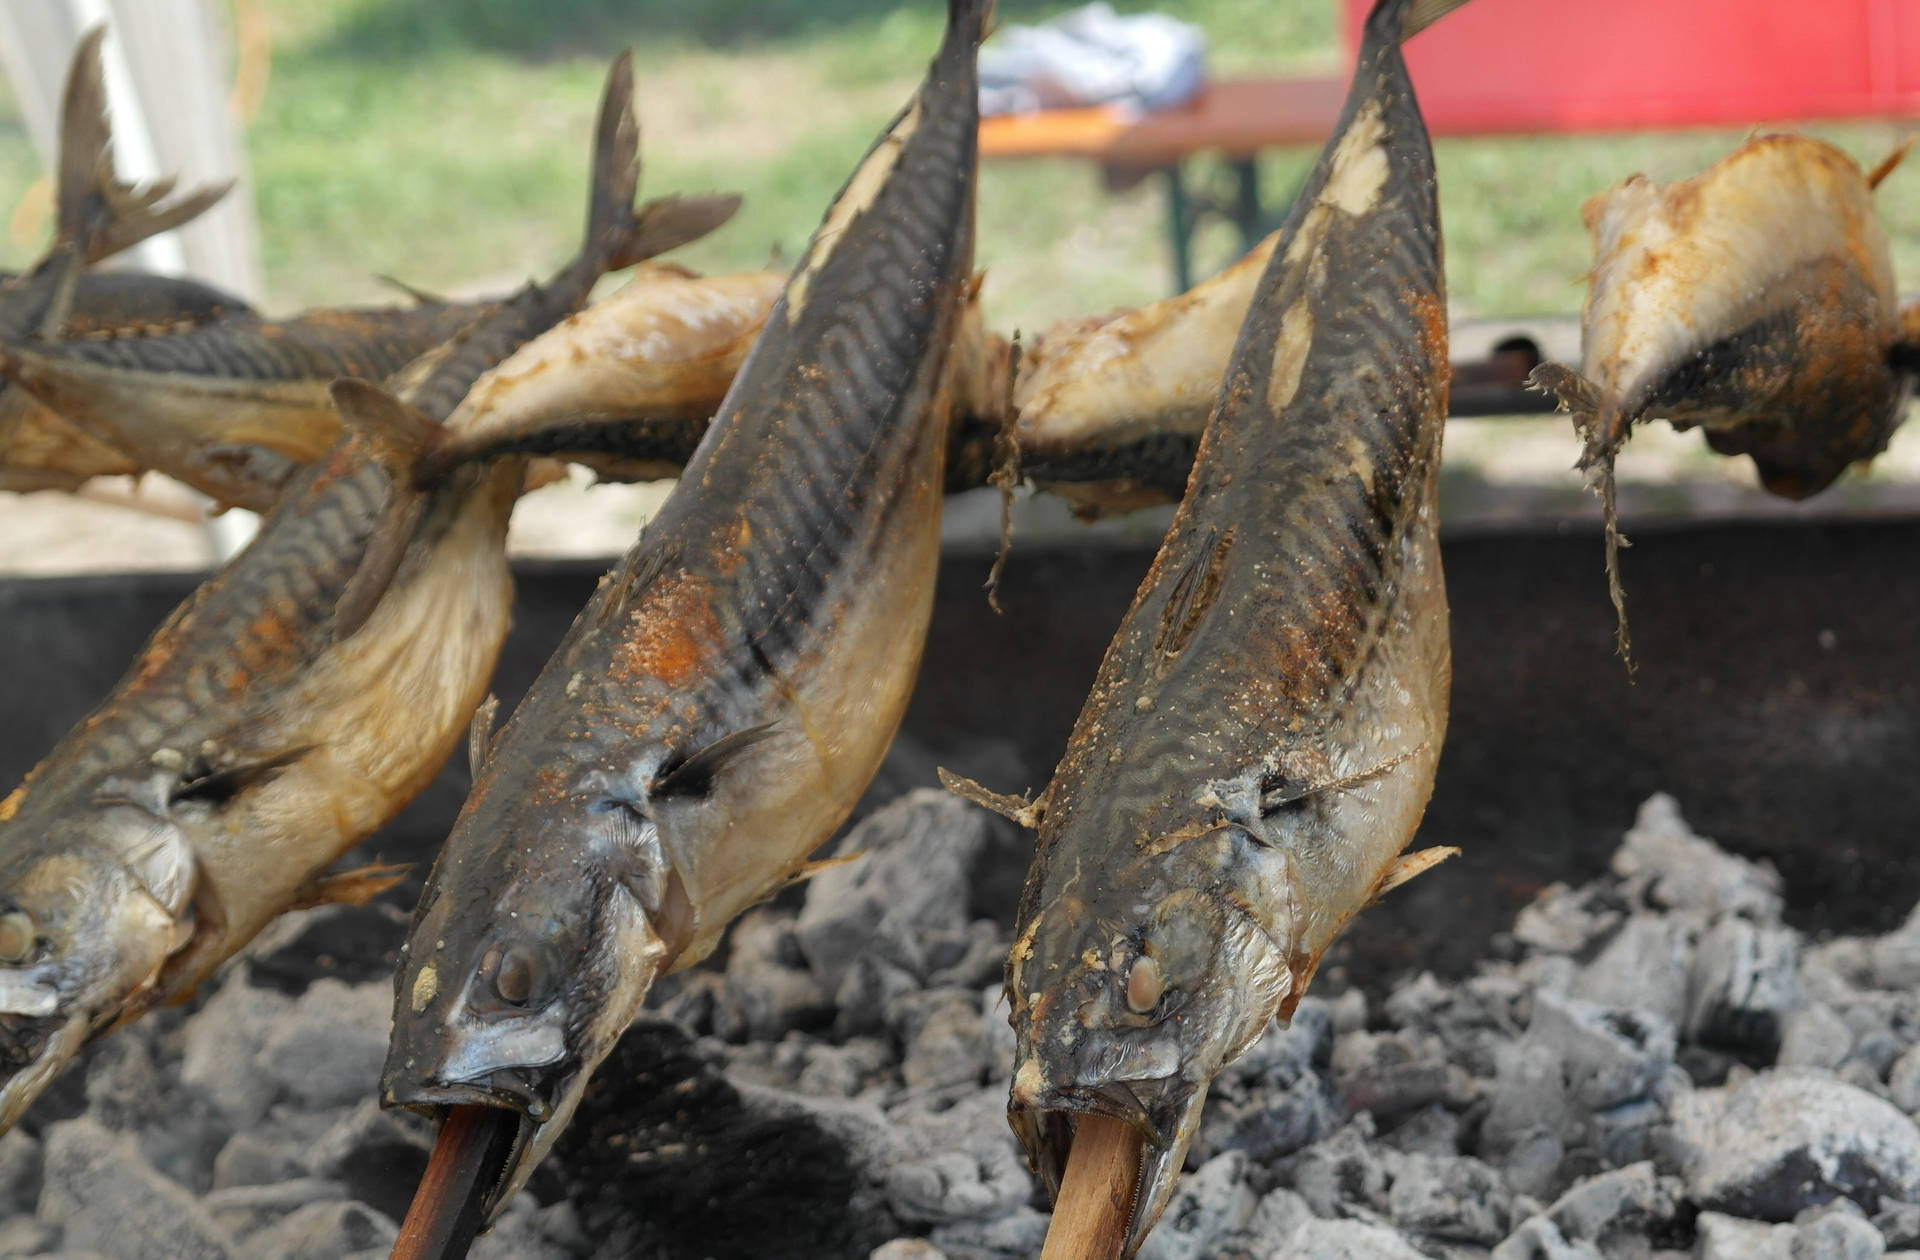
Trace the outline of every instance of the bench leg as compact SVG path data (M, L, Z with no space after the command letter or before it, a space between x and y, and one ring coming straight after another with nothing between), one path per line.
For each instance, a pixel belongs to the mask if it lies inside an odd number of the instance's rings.
M1235 193L1233 218L1241 233L1243 248L1249 252L1268 231L1267 220L1261 204L1257 163L1252 157L1234 160L1231 164L1235 179Z
M1167 190L1168 226L1174 267L1175 293L1183 293L1192 287L1191 241L1193 228L1193 213L1180 166L1176 164L1165 168L1163 174Z

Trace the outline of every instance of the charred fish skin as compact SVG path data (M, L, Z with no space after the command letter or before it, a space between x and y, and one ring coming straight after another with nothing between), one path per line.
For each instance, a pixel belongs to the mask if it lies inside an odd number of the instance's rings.
M944 354L970 272L978 99L974 57L985 14L980 0L951 0L946 37L924 83L837 195L672 497L591 601L497 739L479 735L475 786L428 880L397 978L394 1033L381 1086L385 1106L480 1105L518 1114L513 1152L486 1205L495 1214L523 1183L570 1117L589 1076L633 1017L653 979L709 953L732 917L790 880L851 809L893 738L918 666L936 571L946 417Z
M497 357L591 287L588 272L629 256L650 237L648 213L630 206L636 176L629 68L623 59L610 77L602 114L617 116L596 150L594 232L556 284L500 310L418 379L406 402L354 381L342 401L359 430L298 477L251 545L169 617L107 700L67 736L0 807L0 1051L8 1059L0 1096L0 1129L11 1125L89 1035L186 994L271 919L301 901L365 898L393 881L390 871L321 875L338 856L391 817L436 774L481 698L506 630L512 589L504 555L505 524L524 470L518 460L463 468L424 490L406 477L400 456L439 433L412 401L439 411ZM400 501L416 503L388 574L353 634L342 637L343 606Z
M1322 953L1349 917L1404 871L1400 854L1424 809L1445 728L1449 670L1446 605L1436 541L1436 483L1449 374L1439 220L1431 150L1398 46L1453 5L1382 0L1370 15L1346 109L1283 232L1248 312L1174 525L1109 650L1052 783L1027 818L1038 823L1038 849L1022 898L1006 981L1018 1047L1009 1118L1041 1177L1057 1191L1076 1111L1110 1115L1138 1127L1147 1142L1127 1250L1136 1249L1170 1196L1212 1077L1298 1001Z

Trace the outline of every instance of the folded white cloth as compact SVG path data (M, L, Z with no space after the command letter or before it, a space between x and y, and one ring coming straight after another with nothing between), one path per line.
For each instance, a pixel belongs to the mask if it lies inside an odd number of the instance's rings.
M1037 26L1013 25L1002 30L980 50L981 114L1017 113L1047 108L1113 103L1151 110L1178 105L1198 92L1204 80L1205 35L1198 27L1160 14L1117 15L1109 4L1097 1Z

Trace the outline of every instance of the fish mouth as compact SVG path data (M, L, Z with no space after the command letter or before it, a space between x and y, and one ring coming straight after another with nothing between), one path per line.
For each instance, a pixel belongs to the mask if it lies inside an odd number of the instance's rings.
M1144 1137L1122 1255L1131 1257L1157 1222L1171 1197L1198 1126L1207 1090L1206 1082L1189 1082L1176 1074L1152 1079L1024 1089L1016 1076L1009 1105L1009 1122L1051 1197L1057 1197L1080 1115L1099 1115L1127 1123Z
M490 1141L486 1168L481 1168L473 1185L480 1195L480 1220L490 1224L522 1185L554 1135L541 1132L554 1120L554 1104L548 1100L564 1090L564 1072L525 1068L501 1068L479 1078L461 1081L428 1080L411 1086L388 1086L382 1090L381 1105L432 1112L444 1118L456 1108L474 1108L495 1114L496 1127L511 1120L511 1141Z
M0 1015L0 1100L0 1134L10 1130L28 1108L72 1060L86 1040L92 1023L82 1014L55 1015Z

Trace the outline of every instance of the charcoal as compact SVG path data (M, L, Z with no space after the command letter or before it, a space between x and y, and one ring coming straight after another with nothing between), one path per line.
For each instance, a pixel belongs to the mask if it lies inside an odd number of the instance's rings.
M874 1249L866 1260L949 1260L946 1254L927 1240L915 1238L903 1238L891 1240Z
M1624 913L1616 900L1604 890L1576 890L1564 884L1554 884L1517 914L1512 934L1517 943L1531 950L1570 955L1581 952L1620 925Z
M1791 1012L1785 1019L1777 1060L1778 1066L1836 1069L1853 1050L1853 1033L1844 1020L1825 1002L1812 1002Z
M1426 1260L1420 1252L1393 1230L1377 1224L1350 1219L1336 1220L1309 1218L1300 1224L1288 1241L1285 1255L1291 1260Z
M278 1022L260 1047L255 1061L260 1072L308 1109L349 1105L374 1094L385 1056L391 1019L392 997L390 985L375 983L352 986L327 978L311 985Z
M1138 1253L1139 1260L1212 1260L1226 1237L1250 1221L1257 1206L1257 1197L1245 1182L1247 1158L1237 1151L1218 1155L1184 1177L1169 1202L1160 1221Z
M1676 1048L1673 1028L1660 1019L1630 1010L1613 1010L1543 992L1536 994L1526 1041L1544 1048L1559 1060L1566 1086L1573 1100L1587 1109L1604 1109L1647 1096L1672 1064Z
M62 1231L59 1226L31 1215L13 1215L0 1220L0 1257L31 1256L57 1252L61 1246Z
M966 932L973 867L990 848L997 822L991 815L939 790L912 791L864 820L843 842L839 851L860 856L818 873L810 883L796 926L797 941L812 969L829 991L836 990L848 969L880 938L917 954L920 943L936 932Z
M314 1204L345 1201L346 1189L341 1183L325 1178L306 1177L289 1179L268 1184L236 1186L212 1191L201 1201L219 1224L237 1237L244 1237L304 1207Z
M900 1067L903 1078L909 1089L964 1083L977 1084L987 1071L986 1038L979 1010L979 996L970 988L945 988L903 995L888 1012L888 1021L905 1049Z
M425 1170L434 1134L428 1120L412 1113L382 1110L372 1098L364 1098L335 1123L306 1150L307 1167L314 1175L341 1181L351 1197L396 1220L404 1217L413 1187Z
M352 1252L391 1246L398 1232L395 1222L360 1203L341 1201L309 1204L246 1239L247 1255L264 1260L306 1260L311 1257L343 1256Z
M1373 1145L1374 1130L1370 1117L1362 1115L1330 1136L1286 1161L1285 1181L1305 1198L1317 1217L1342 1216L1344 1208L1361 1207L1376 1213L1388 1210L1390 1175L1386 1159L1394 1153Z
M1797 936L1788 928L1761 928L1736 917L1724 917L1702 938L1690 971L1687 1028L1690 1041L1749 1054L1771 1061L1780 1047L1784 1019L1799 1002L1797 979Z
M777 1040L789 1030L820 1028L832 1023L833 1007L829 991L805 964L790 914L760 907L742 916L730 938L730 957L724 986L718 991L711 1017L715 1034L734 1042Z
M1537 1214L1529 1217L1508 1237L1491 1250L1491 1260L1605 1260L1603 1254L1591 1244L1567 1239L1553 1220L1546 1216Z
M1652 1161L1644 1161L1589 1177L1557 1199L1545 1212L1567 1239L1604 1245L1623 1235L1645 1236L1674 1218L1681 1192L1678 1179L1658 1176Z
M1698 1240L1696 1254L1699 1260L1794 1260L1794 1243L1797 1231L1794 1226L1768 1224L1709 1211L1700 1213L1696 1224Z
M42 1181L43 1147L40 1141L22 1129L15 1128L0 1137L0 1220L17 1212L30 1209L40 1194Z
M1802 1214L1796 1219L1792 1248L1793 1260L1880 1260L1886 1249L1886 1242L1878 1229L1866 1219L1858 1206L1846 1199L1838 1199Z
M1050 1221L1047 1214L1022 1205L1011 1213L993 1220L963 1221L937 1227L931 1232L930 1239L949 1260L1028 1260L1040 1254Z
M185 1028L180 1066L180 1081L209 1102L235 1129L244 1129L258 1122L279 1092L276 1084L255 1062L263 1045L285 1021L294 1004L286 995L251 985L238 976L229 976ZM322 1047L330 1045L330 1037L322 1037Z
M1744 1083L1689 1093L1674 1102L1674 1119L1689 1196L1704 1207L1762 1220L1789 1220L1806 1207L1844 1195L1875 1211L1882 1196L1911 1202L1920 1192L1920 1130L1897 1108L1861 1090L1803 1069L1777 1069L1755 1075Z
M1497 1172L1478 1160L1466 1157L1437 1157L1420 1155L1398 1161L1389 1197L1389 1215L1394 1225L1404 1231L1437 1240L1492 1245L1506 1236L1510 1226L1511 1196Z
M216 1156L212 1167L211 1188L217 1190L240 1186L271 1185L300 1176L304 1170L300 1152L285 1144L273 1143L249 1133L238 1133L227 1141Z
M1624 921L1592 961L1580 967L1568 989L1568 996L1605 1008L1650 1011L1672 1027L1683 1025L1687 1012L1688 974L1694 946L1695 928L1685 920L1648 913L1636 913Z
M217 1223L209 1208L183 1187L147 1166L130 1135L116 1134L85 1117L52 1126L45 1138L44 1183L38 1205L39 1218L62 1229L62 1246L73 1251L93 1251L118 1260L222 1260L239 1254L231 1236Z
M1872 1221L1889 1247L1906 1248L1920 1245L1920 1204L1885 1198Z
M1911 989L1920 986L1920 907L1916 907L1899 929L1872 941L1868 949L1868 973L1873 986L1884 989Z
M1770 863L1754 862L1726 852L1689 830L1674 798L1661 792L1644 802L1612 861L1612 870L1623 879L1623 889L1630 901L1662 909L1692 911L1709 917L1736 915L1762 925L1777 923L1782 909L1782 879Z

